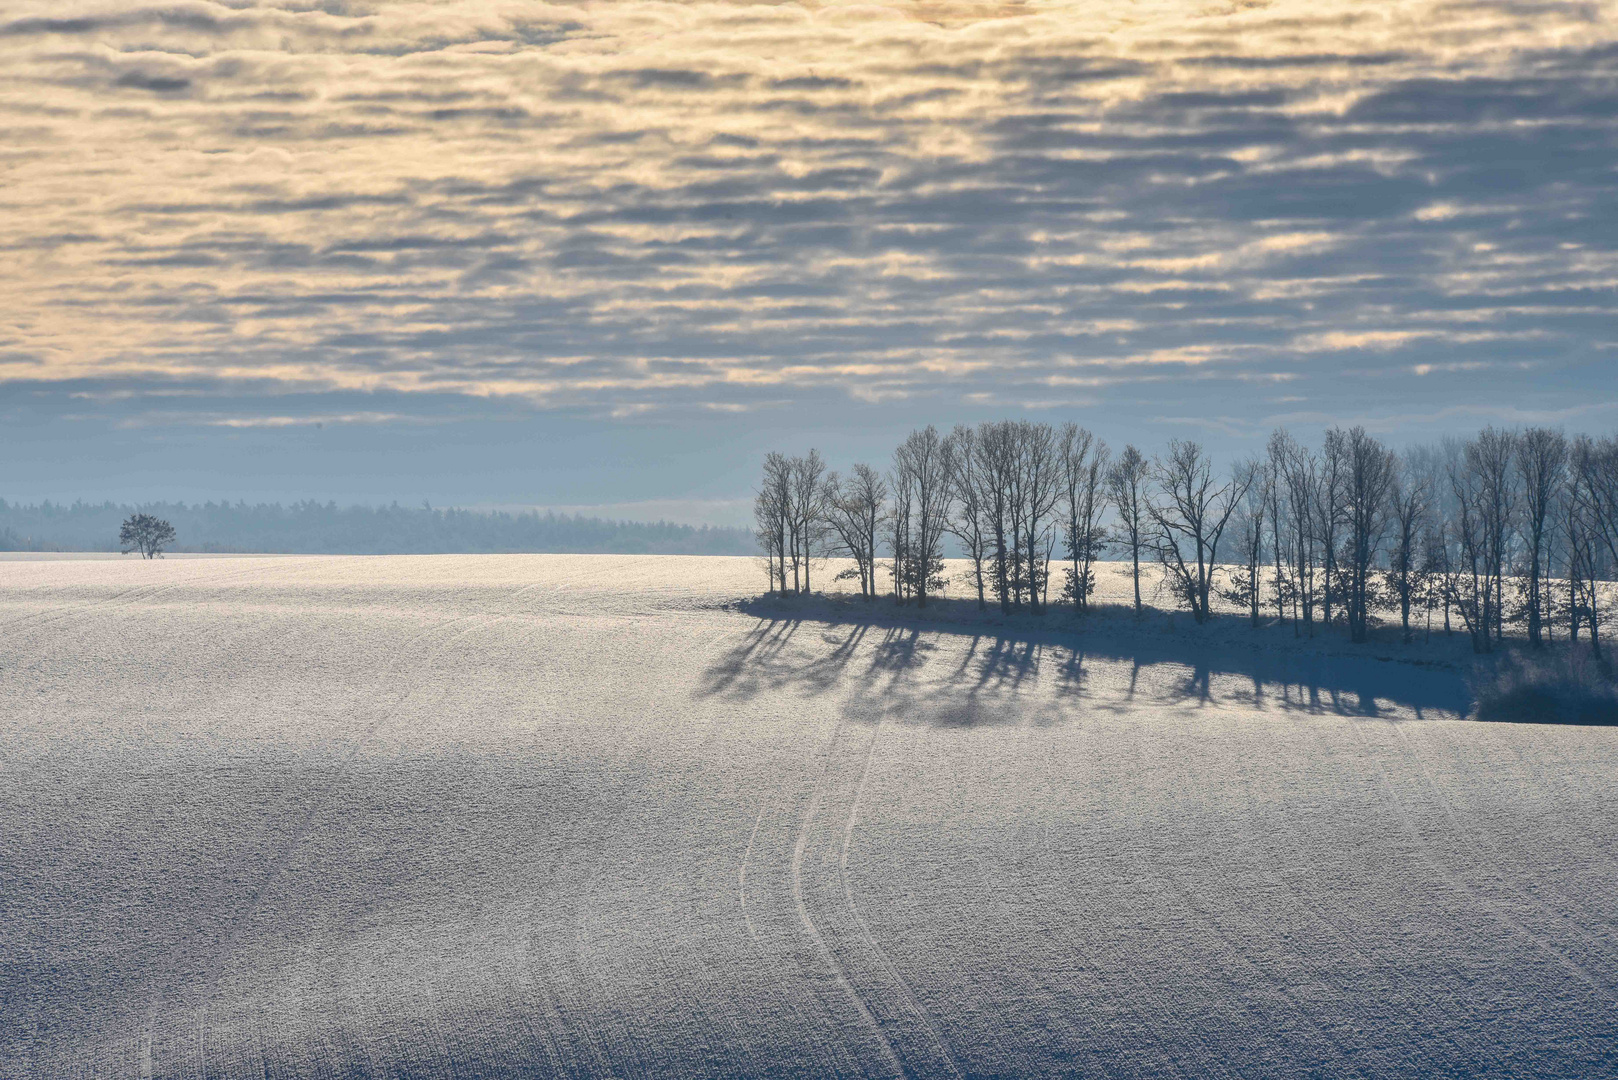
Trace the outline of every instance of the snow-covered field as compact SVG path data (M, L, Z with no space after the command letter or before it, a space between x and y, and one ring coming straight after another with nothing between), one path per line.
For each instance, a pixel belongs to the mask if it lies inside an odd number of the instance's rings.
M1140 630L1067 632L761 617L726 606L763 583L754 561L671 557L452 556L383 558L21 559L0 562L0 1077L1008 1076L1586 1076L1618 1074L1618 729L1469 722L1457 671L1319 652L1294 655L1152 617Z

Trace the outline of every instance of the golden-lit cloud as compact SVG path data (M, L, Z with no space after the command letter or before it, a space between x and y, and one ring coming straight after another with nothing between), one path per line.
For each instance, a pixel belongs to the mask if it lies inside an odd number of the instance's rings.
M1534 349L1578 358L1609 348L1618 269L1612 214L1618 98L1618 5L1098 2L739 3L297 2L248 4L21 1L0 14L4 283L0 298L0 384L58 384L169 395L178 381L197 394L383 392L505 398L629 418L672 402L732 411L814 390L869 402L940 393L960 402L1053 403L1056 394L1164 393L1163 369L1231 380L1333 373L1343 354L1405 374L1457 372ZM382 423L396 412L311 405L308 413L196 422L280 426L346 416ZM1092 381L1073 366L1127 373Z

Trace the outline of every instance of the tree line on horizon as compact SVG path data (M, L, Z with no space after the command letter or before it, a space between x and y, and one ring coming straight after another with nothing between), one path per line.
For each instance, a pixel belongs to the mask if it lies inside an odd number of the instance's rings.
M1080 425L1004 420L940 432L932 425L909 433L884 471L862 463L839 475L814 449L801 456L768 453L755 500L755 535L763 551L771 593L808 594L816 561L829 556L853 560L839 579L858 580L861 597L875 599L878 569L887 570L892 599L922 607L946 588L944 541L952 537L968 564L966 582L982 611L993 601L1003 613L1048 611L1054 566L1060 571L1056 600L1082 616L1095 604L1095 562L1112 552L1130 563L1136 613L1142 609L1141 563L1156 563L1173 598L1202 624L1218 599L1239 606L1256 626L1269 615L1307 636L1320 626L1345 626L1351 641L1365 642L1380 613L1396 612L1404 642L1414 640L1413 615L1441 613L1446 634L1458 624L1479 654L1499 648L1509 625L1542 647L1561 625L1572 644L1584 638L1602 664L1600 583L1611 580L1618 561L1618 437L1567 436L1559 430L1485 428L1474 436L1394 451L1360 427L1330 429L1317 448L1278 428L1259 452L1221 472L1196 442L1177 439L1151 458L1131 444L1117 454Z

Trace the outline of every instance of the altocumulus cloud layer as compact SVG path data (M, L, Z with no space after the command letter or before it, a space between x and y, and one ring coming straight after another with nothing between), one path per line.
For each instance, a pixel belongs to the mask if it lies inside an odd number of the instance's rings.
M127 422L281 426L324 421L376 424L519 408L618 419L672 409L764 412L807 401L898 402L996 413L1051 406L1244 432L1272 423L1548 420L1590 429L1611 425L1618 268L1618 3L1117 2L837 4L668 3L97 3L25 0L6 5L0 32L3 290L0 294L0 381L95 412L115 400Z

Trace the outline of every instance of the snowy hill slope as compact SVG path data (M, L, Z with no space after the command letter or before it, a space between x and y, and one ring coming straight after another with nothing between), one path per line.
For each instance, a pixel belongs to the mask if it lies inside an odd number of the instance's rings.
M456 1076L1588 1076L1618 1073L1618 729L1468 722L1460 674L1447 667L1254 654L1243 643L836 621L737 606L763 577L751 559L581 556L7 560L0 572L0 1076Z

